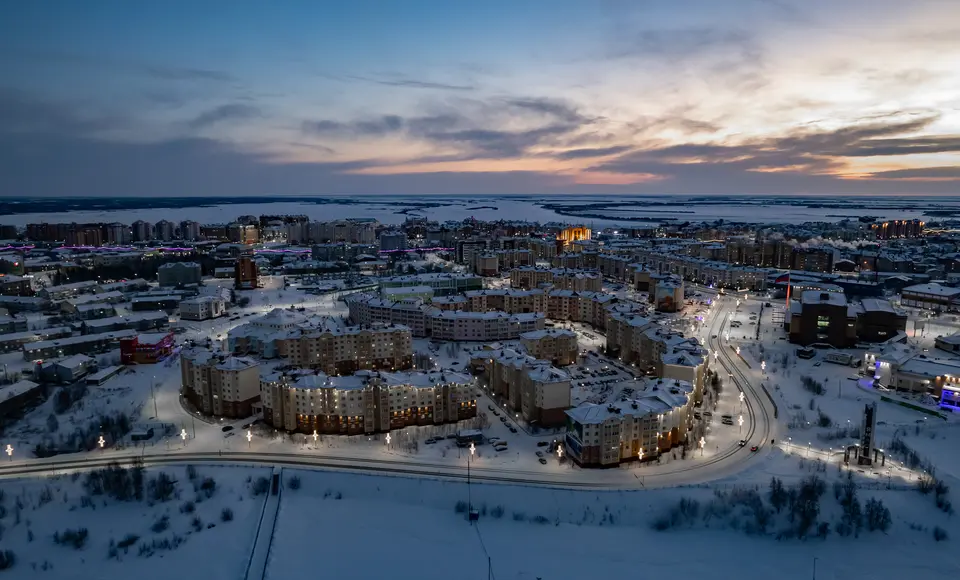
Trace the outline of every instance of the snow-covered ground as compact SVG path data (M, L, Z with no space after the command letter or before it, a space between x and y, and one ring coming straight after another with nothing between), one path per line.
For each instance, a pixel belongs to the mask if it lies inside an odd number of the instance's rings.
M173 577L233 580L243 578L261 514L265 495L254 496L251 488L254 481L271 473L265 468L196 466L197 477L191 481L185 466L145 470L146 482L163 470L176 481L176 491L168 501L151 501L147 489L143 501L119 501L103 495L92 495L84 487L85 475L61 475L49 478L0 481L5 516L0 517L0 549L12 551L17 561L13 568L0 572L3 578L95 579L130 578L163 580ZM87 529L86 541L81 548L56 543L53 535L79 529ZM199 488L205 478L212 478L216 489L210 494ZM161 541L180 545L169 549L160 548ZM224 508L232 511L232 520L224 521ZM121 547L125 539L130 547ZM167 518L166 525L157 523Z
M931 528L941 525L952 538L960 534L958 521L936 510L930 497L911 491L865 488L858 491L860 502L877 497L891 510L892 524L887 533L863 531L858 538L829 535L827 539L775 540L775 534L788 526L785 514L774 519L767 534L752 536L731 528L735 519L741 527L747 523L747 516L718 517L708 524L697 518L693 526L655 532L650 524L683 498L696 499L704 510L717 493L756 486L764 496L772 474L816 473L829 484L822 499L820 519L834 524L839 521L839 508L832 495L832 482L846 477L832 469L815 473L812 461L801 471L796 458L782 457L735 480L713 486L645 491L608 491L546 490L515 486L474 484L469 491L470 502L481 512L479 523L471 526L455 508L458 502L468 502L467 484L320 472L299 472L302 488L284 491L267 570L268 579L288 578L310 562L324 566L341 566L356 578L408 575L423 579L488 579L488 563L497 579L573 579L609 577L760 578L807 579L817 558L817 579L859 578L894 579L909 576L931 579L955 577L960 570L956 556L933 542ZM921 521L923 529L910 529ZM295 473L285 469L288 480Z

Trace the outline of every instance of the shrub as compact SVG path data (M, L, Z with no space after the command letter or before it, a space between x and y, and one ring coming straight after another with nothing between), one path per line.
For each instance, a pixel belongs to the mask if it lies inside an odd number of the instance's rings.
M504 510L503 506L499 505L491 509L490 513L493 518L498 519L502 518L504 514Z
M80 528L76 530L68 529L61 532L55 532L53 541L59 545L68 545L77 550L82 549L86 542L88 535L88 530L85 528Z
M202 530L203 528L203 524L201 519L197 516L195 516L191 521L191 525L194 529L194 530L198 532Z
M135 544L139 540L139 536L135 534L127 534L124 539L117 543L116 547L125 551L131 546Z
M933 530L933 536L935 541L939 542L947 540L949 536L947 532L943 529L936 525Z
M523 521L525 521L527 515L523 512L513 512L512 516L513 520L518 522Z
M221 512L221 522L227 522L232 521L234 516L233 511L229 508L224 508Z
M892 521L891 515L888 509L883 505L882 501L870 498L865 505L865 513L868 531L873 531L877 530L885 532L889 529Z
M164 502L169 500L172 496L175 490L175 483L171 477L163 471L150 480L148 485L149 489L150 498L158 502Z
M270 487L270 481L266 476L262 476L253 481L252 486L252 492L254 496L257 496L265 494L269 491Z
M195 505L193 501L188 501L181 505L180 510L181 513L187 513L187 514L195 512Z
M151 531L155 533L160 533L164 531L169 528L169 517L165 515L151 525Z
M291 490L296 490L300 489L301 485L301 480L299 476L294 476L289 479L288 484Z
M11 550L0 550L0 570L10 569L15 563L16 560L15 555Z
M462 500L458 500L455 505L455 513L459 513L461 514L467 512L469 507L467 502Z
M195 480L198 476L198 474L195 466L191 464L187 466L186 471L188 477L191 481Z
M211 477L205 477L201 483L200 488L204 495L208 498L212 497L217 489L217 485L215 480Z

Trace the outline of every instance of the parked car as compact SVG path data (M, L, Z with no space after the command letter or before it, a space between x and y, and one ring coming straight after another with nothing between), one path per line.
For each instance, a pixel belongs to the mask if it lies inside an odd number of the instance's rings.
M222 428L222 432L228 432L233 430L234 428L235 427L231 425L227 425L223 427Z
M538 446L536 447L545 447L549 445L549 442L543 441L538 441L536 445Z
M515 427L511 426L509 426L509 429L511 433L517 433L518 431Z
M541 451L536 451L536 456L541 458L544 457L544 453Z
M542 457L537 460L542 464L545 465L547 464L547 460L544 458Z

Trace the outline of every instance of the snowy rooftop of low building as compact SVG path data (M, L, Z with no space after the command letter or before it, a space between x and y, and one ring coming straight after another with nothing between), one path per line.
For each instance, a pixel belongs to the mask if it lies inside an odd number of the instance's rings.
M91 357L81 354L78 354L60 359L53 362L59 366L72 369L81 366L89 364L94 361Z
M960 295L960 288L947 287L934 283L928 283L924 284L920 284L904 287L901 292L904 294L912 293L913 294L925 294L943 297L952 297Z
M138 335L137 338L138 343L143 344L155 344L160 342L166 338L170 334L163 332L159 332L157 333L143 333Z
M217 365L217 369L221 370L238 371L258 366L260 362L248 357L229 356L222 362Z
M818 290L805 290L802 294L801 300L803 305L811 304L828 304L832 306L847 306L847 301L845 295L839 292L829 292Z
M932 378L942 376L960 377L960 361L941 359L919 358L924 355L918 355L901 364L899 368L899 372L915 374Z
M687 381L676 381L665 379L660 379L654 384L646 383L647 390L641 392L635 388L636 393L633 399L606 404L593 404L587 403L566 411L567 416L580 424L599 424L611 418L621 418L625 416L636 417L667 413L686 404L693 387ZM642 381L629 381L633 385L639 386Z
M425 285L418 285L420 286L392 287L384 288L382 291L385 296L395 295L418 294L433 294L433 288Z
M103 292L105 293L83 295L68 299L65 300L66 303L76 306L84 304L105 302L116 299L123 299L123 293L116 291ZM135 302L138 299L134 299Z
M939 337L935 340L951 345L956 345L960 344L960 332L953 334Z
M519 338L530 340L537 340L548 337L571 337L575 338L577 335L574 331L566 329L553 328L551 329L547 329L531 331L520 334Z
M0 400L4 400L10 398L20 395L40 387L40 384L27 380L21 380L10 385L0 386Z
M12 333L7 333L0 335L0 342L9 342L28 341L37 338L44 338L55 335L61 334L72 333L71 327L54 327L38 330L34 330Z
M127 329L114 332L103 333L69 337L46 341L31 343L23 346L25 351L33 351L62 346L82 344L133 337L137 334L134 330Z
M550 365L538 365L526 373L532 380L547 383L554 383L570 380L570 375L564 371Z
M865 298L860 302L865 312L884 312L894 314L898 314L897 310L892 305L889 301L881 299L869 298Z

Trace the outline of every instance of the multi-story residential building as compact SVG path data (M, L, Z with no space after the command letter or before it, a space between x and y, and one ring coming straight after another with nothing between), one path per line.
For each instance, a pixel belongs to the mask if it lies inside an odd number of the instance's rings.
M78 336L72 336L51 340L30 343L23 346L24 359L28 361L79 354L88 354L108 351L118 348L121 339L136 336L137 332L133 330L123 330L119 331Z
M566 411L568 430L564 439L567 455L580 465L586 467L607 467L631 460L654 460L661 454L685 441L690 424L692 384L677 380L657 379L653 380L630 381L634 399L606 404L584 404Z
M160 265L157 272L159 285L163 287L182 286L201 283L202 273L200 264L193 262L172 262Z
M379 280L379 287L381 291L385 288L411 286L429 286L434 289L434 294L438 296L452 295L474 290L479 290L483 288L482 278L476 275L468 274L442 273L431 273L427 274L416 274L383 278Z
M246 289L255 289L260 287L259 276L259 269L255 261L250 256L242 256L237 259L234 268L234 287L239 290Z
M82 294L92 294L99 291L99 284L95 281L83 281L55 286L51 286L40 289L37 293L40 296L54 302L76 297Z
M9 296L33 296L33 290L29 278L8 274L0 276L0 295Z
M378 249L376 245L368 244L357 244L345 242L332 242L330 243L313 244L311 251L311 255L314 260L331 262L340 261L352 262L362 255L377 255Z
M521 413L525 421L545 427L561 426L565 420L564 412L571 406L571 377L565 372L552 366L549 361L537 359L531 356L512 349L478 351L472 358L471 367L484 370L490 390L505 399L511 409Z
M432 310L427 313L430 336L438 340L463 341L494 341L515 339L522 333L545 328L545 317L543 313L536 312L512 314L498 311L479 312Z
M130 229L132 241L136 242L143 241L148 241L153 239L153 228L150 223L142 220L137 220L132 223Z
M260 398L260 364L253 359L218 353L205 349L185 350L181 355L182 395L204 414L229 418L244 418L253 414L253 406Z
M308 239L316 243L345 242L359 244L373 244L377 242L376 234L377 220L373 219L348 219L325 222L309 222L308 227Z
M550 361L557 366L567 366L577 363L579 350L576 332L565 329L546 329L520 334L521 345L527 353L537 359Z
M176 223L166 220L159 220L154 226L154 238L163 241L169 241L175 239L176 235Z
M597 272L585 270L573 270L561 268L545 269L530 266L517 268L510 271L511 283L512 288L532 289L544 284L552 284L557 290L569 290L577 292L591 291L598 292L602 290L602 278Z
M256 225L239 223L234 222L227 225L227 239L231 242L247 245L251 245L259 242L259 231Z
M407 236L405 232L401 231L382 231L379 236L379 245L381 251L401 251L407 249Z
M466 302L462 310L477 312L502 311L509 313L546 312L545 295L544 291L539 289L526 290L516 289L486 289L488 290L469 291L463 294Z
M179 234L181 239L189 241L196 241L201 239L201 225L197 222L188 220L180 222L179 227Z
M226 314L226 303L222 298L214 296L200 296L180 301L179 305L181 318L187 320L205 320L219 317Z
M331 317L307 317L298 313L276 309L259 319L235 328L228 333L228 348L237 355L255 353L265 358L283 357L292 365L320 370L330 374L347 374L359 370L397 370L411 368L413 359L411 330L407 327L395 324L373 323L361 326L345 327Z
M320 372L299 370L287 373L279 372L264 374L261 387L264 422L278 429L307 433L361 434L382 432L414 425L435 425L460 421L477 416L473 377L451 371L405 372L394 373L362 371L349 376L335 377Z
M580 292L568 290L553 290L546 294L546 308L547 318L555 320L582 322L601 330L606 327L608 310L618 301L614 295L594 292Z

